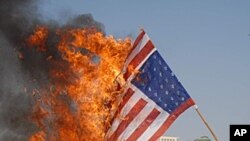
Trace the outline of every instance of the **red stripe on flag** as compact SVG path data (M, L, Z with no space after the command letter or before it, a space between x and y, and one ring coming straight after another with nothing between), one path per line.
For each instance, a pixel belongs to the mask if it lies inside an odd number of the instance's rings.
M153 141L157 140L160 136L164 134L164 133L177 118L178 116L191 106L195 104L193 100L190 97L188 100L178 107L175 111L171 113L167 119L155 133L149 140L149 141Z
M153 109L151 112L146 118L137 128L133 133L127 140L128 141L134 141L138 139L145 131L157 117L160 113L157 109Z
M127 105L126 104L131 97L134 93L134 91L130 88L128 88L128 89L124 96L123 97L122 101L119 106L118 110L120 110L125 106L123 105Z
M115 111L115 116L114 114L112 121L111 119L111 123L112 123L118 114L118 113L122 112L121 111L128 101L132 96L134 93L134 91L130 88L129 87L122 99L122 101L119 106L116 112Z
M130 53L136 48L139 43L139 41L140 43L143 38L145 34L145 32L143 29L140 34L138 36L133 44L133 46Z
M148 103L145 100L141 99L140 99L130 111L127 115L126 114L125 120L122 121L119 125L115 132L113 133L109 139L109 141L116 141L122 132L127 128L130 123L139 113L145 106Z
M129 64L125 74L124 75L125 80L127 80L127 78L132 74L132 70L133 72L137 66L145 59L152 50L154 47L153 43L152 43L150 39L138 54L137 54Z

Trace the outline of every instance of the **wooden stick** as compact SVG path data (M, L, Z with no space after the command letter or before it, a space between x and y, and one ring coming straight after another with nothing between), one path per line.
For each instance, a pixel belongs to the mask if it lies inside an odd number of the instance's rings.
M205 119L200 112L197 105L193 106L195 107L195 109L199 116L202 120L206 126L209 130L215 140L215 141L219 141L217 137L211 128L208 124Z

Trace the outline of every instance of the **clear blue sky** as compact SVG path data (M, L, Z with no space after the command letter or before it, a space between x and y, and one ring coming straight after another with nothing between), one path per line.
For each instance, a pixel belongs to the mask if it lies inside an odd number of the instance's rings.
M63 21L72 15L91 13L96 20L101 22L105 25L106 33L111 34L119 38L123 38L130 34L134 38L136 37L140 26L143 26L155 45L189 93L195 100L201 111L216 133L221 141L229 141L229 124L250 124L250 34L250 1L246 0L231 1L223 0L184 0L180 1L170 0L157 0L159 1L145 0L136 1L130 0L123 1L99 0L71 0L44 0L38 7L44 18L55 19ZM191 141L199 136L207 135L212 138L210 134L192 107L182 114L166 133L166 135L173 136L179 136L182 141Z

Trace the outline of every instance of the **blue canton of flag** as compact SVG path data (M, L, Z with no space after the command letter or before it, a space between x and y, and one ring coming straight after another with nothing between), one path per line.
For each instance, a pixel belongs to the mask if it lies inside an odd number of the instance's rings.
M187 92L178 80L167 64L158 52L159 51L155 51L148 59L139 70L139 72L136 77L132 80L132 83L159 106L163 109L169 113L173 112L176 108L188 99L190 98L190 97Z

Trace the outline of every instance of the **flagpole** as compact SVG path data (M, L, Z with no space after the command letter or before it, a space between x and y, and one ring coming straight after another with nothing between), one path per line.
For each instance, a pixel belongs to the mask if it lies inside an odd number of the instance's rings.
M197 105L194 105L194 107L199 116L202 120L206 126L209 130L215 140L215 141L219 141L217 137L210 126L208 124L203 116L199 110Z

